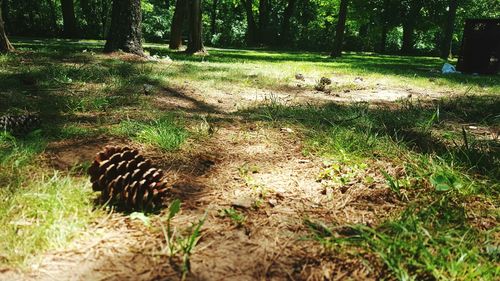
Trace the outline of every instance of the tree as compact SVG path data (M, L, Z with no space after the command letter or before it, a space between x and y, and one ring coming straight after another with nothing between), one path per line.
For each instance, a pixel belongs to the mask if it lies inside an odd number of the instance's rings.
M15 49L14 48L8 39L5 31L3 18L2 15L2 7L1 2L0 4L0 51L1 53L13 51ZM0 0L0 2L2 1L3 0Z
M202 23L201 4L201 0L189 0L189 31L188 44L186 52L192 54L194 53L205 52L202 37Z
M141 27L141 0L113 0L111 24L104 50L108 52L119 50L139 55L144 55L141 40L142 36Z
M283 15L283 21L282 23L280 40L283 45L285 45L289 43L290 37L290 24L291 18L294 12L297 0L288 0Z
M254 16L252 7L253 5L253 1L251 0L241 0L242 3L245 8L245 10L247 21L247 35L246 33L247 40L247 44L250 45L254 45L257 41L257 25L255 22L255 16Z
M403 18L403 35L402 42L401 53L405 54L409 54L413 51L414 43L414 33L416 24L419 20L420 16L420 12L422 8L423 4L423 0L409 0L402 2L404 6L402 10L404 11Z
M70 38L75 38L77 35L76 19L75 15L74 6L73 0L61 0L61 4L63 19L63 33L65 37Z
M337 24L333 49L331 53L331 57L340 57L342 53L342 48L346 23L349 0L341 0Z
M177 50L182 47L182 32L185 19L187 15L188 9L189 0L177 0L176 2L174 14L172 21L171 28L169 47L170 49Z
M259 34L258 38L260 38L259 43L269 44L271 41L270 33L269 29L270 17L270 13L269 0L260 0L259 3Z
M213 0L212 4L211 17L210 25L211 31L211 35L213 35L215 34L217 30L216 30L217 12L218 4L218 0Z
M454 28L456 15L458 6L458 0L450 0L448 8L448 13L446 21L443 32L444 33L443 40L441 48L441 58L446 59L448 59L450 55Z

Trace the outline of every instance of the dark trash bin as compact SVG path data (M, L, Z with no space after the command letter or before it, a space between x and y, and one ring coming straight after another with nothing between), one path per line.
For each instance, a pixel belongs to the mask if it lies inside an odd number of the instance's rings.
M465 73L494 74L498 73L500 56L500 19L467 19L465 25L460 54L457 66L457 70Z

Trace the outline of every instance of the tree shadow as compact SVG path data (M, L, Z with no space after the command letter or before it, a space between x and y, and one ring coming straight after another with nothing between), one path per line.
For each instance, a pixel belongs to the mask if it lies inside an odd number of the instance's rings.
M387 138L398 144L403 145L418 154L423 155L436 155L444 159L449 159L465 171L472 171L495 180L500 180L500 144L497 137L475 136L468 127L464 137L461 129L463 124L474 124L487 127L494 131L499 129L498 108L500 108L500 97L493 95L485 96L466 96L425 104L404 104L397 106L370 106L366 104L348 104L332 103L321 106L292 106L268 105L237 112L236 114L250 120L274 123L281 122L296 124L311 129L315 133L310 137L317 142L325 142L324 146L329 147L327 142L334 142L330 149L340 149L347 153L362 154L366 156L371 156L380 154L384 155L387 148L380 142ZM441 135L435 133L433 129L452 135L448 140ZM453 128L448 127L449 122L458 126Z

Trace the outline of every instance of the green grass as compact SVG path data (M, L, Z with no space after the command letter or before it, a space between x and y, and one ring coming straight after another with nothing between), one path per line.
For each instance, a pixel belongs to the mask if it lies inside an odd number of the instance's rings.
M178 150L188 137L188 132L179 121L175 119L173 115L169 114L161 117L155 120L147 122L142 122L131 120L121 122L116 130L118 134L128 136L137 141L146 144L154 146L166 151Z
M499 275L498 241L493 240L498 229L480 229L469 221L469 216L483 211L470 208L468 202L477 200L487 208L488 216L498 220L500 196L500 152L497 140L487 139L467 128L468 124L492 128L499 128L500 76L442 75L438 72L444 61L436 58L384 56L372 54L347 54L339 59L330 59L327 54L265 50L241 50L209 49L210 57L195 57L170 51L162 44L145 44L146 50L152 54L169 55L174 60L173 64L123 60L101 54L102 41L14 39L14 43L19 50L31 52L0 55L0 113L32 111L39 112L43 120L42 129L22 138L16 138L7 134L0 134L0 233L0 264L26 265L28 260L46 250L62 247L86 227L99 213L92 210L92 195L87 181L73 174L57 173L47 166L41 155L50 141L116 135L166 151L178 150L188 139L202 142L214 134L221 123L242 119L278 129L290 126L304 141L304 153L322 157L331 163L319 174L341 185L357 177L364 183L374 182L363 173L375 161L386 162L405 169L403 176L385 173L386 187L398 194L407 205L404 212L393 215L380 225L334 225L321 231L311 230L313 237L334 253L349 253L359 258L363 252L378 257L396 278L403 280L439 279L444 280L496 280ZM358 76L363 77L368 88L380 83L387 87L411 87L434 91L453 91L457 96L432 102L403 100L390 106L375 106L365 103L286 106L277 102L232 113L217 113L217 117L200 117L199 112L163 112L152 97L171 94L170 88L206 89L225 93L290 91L297 73L317 79L323 76L352 80ZM224 214L236 224L244 223L245 216L228 208ZM354 83L333 86L333 92L351 89ZM152 95L144 93L143 84L153 85ZM240 171L244 176L254 168L244 166Z
M374 181L365 176L364 170L374 161L383 160L406 169L403 175L392 175L381 169L377 171L386 178L387 187L409 206L400 214L392 214L392 218L377 226L355 225L335 225L331 230L316 222L308 222L314 237L335 255L339 253L362 258L364 253L375 255L385 264L393 276L399 280L496 280L500 274L498 263L498 241L494 240L499 228L482 230L469 223L468 212L482 212L467 208L466 202L478 200L485 206L495 206L487 212L498 218L500 201L499 167L500 153L497 142L485 140L477 140L466 149L461 134L454 134L452 142L445 142L439 137L442 130L451 122L479 122L484 125L499 126L498 119L492 115L494 106L498 105L499 96L483 97L465 97L439 101L435 104L411 104L404 102L392 107L370 107L366 104L314 106L286 106L272 102L266 106L247 110L242 114L253 121L267 121L273 128L292 127L302 134L305 140L304 154L322 155L331 162L319 175L319 179L327 179L339 186L358 178L364 182Z
M58 173L35 174L32 179L23 182L23 186L16 189L0 189L0 223L2 227L0 231L0 247L2 254L2 263L18 265L23 265L35 254L51 249L64 247L68 241L79 235L98 213L93 211L92 192L90 185L86 179L80 179L62 175Z
M495 280L500 274L500 269L497 265L499 252L498 245L494 235L498 228L481 232L467 224L467 213L465 208L456 202L457 198L450 197L442 194L436 194L430 202L416 202L409 207L396 219L387 221L376 227L361 225L338 226L331 229L324 229L324 225L307 222L318 241L331 251L342 251L361 256L366 252L374 254L381 259L398 280Z
M20 139L4 133L0 134L0 225L3 225L0 229L0 249L1 255L0 264L6 264L22 266L34 255L49 249L63 247L67 241L79 234L97 213L92 211L93 206L90 186L86 179L77 178L46 170L39 166L38 156L44 149L47 142L41 131L36 131Z

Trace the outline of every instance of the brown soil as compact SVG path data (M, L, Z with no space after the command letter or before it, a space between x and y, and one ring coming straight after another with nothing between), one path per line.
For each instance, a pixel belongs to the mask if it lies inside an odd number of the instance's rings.
M187 277L191 280L378 280L385 269L376 258L369 256L360 257L326 251L320 243L311 239L311 233L304 223L305 219L324 222L329 225L339 225L347 223L375 224L402 209L403 203L387 189L380 168L394 172L395 167L384 161L372 161L365 172L375 180L367 185L363 176L354 177L349 183L339 187L317 178L325 166L321 158L303 156L301 140L295 132L278 128L260 127L241 120L222 121L215 133L201 144L195 144L181 152L166 154L150 148L138 147L166 172L171 181L173 196L182 200L182 211L174 220L173 224L180 231L207 214L200 241L191 258L192 273ZM6 270L0 273L0 280L178 280L180 275L180 260L170 260L161 249L165 241L159 226L159 216L154 216L150 228L122 214L110 214L73 241L67 249L48 252L39 260L33 260L30 269L25 272ZM244 97L211 97L199 92L183 89L165 89L153 97L156 106L164 110L179 108L194 113L205 112L215 114L232 112ZM68 140L52 143L46 151L47 162L56 169L67 170L86 161L92 161L94 154L107 144L131 144L121 139L98 138L93 140ZM232 207L243 213L247 219L239 226L229 218L221 215L221 211ZM337 97L323 93L319 93L310 100L333 100ZM245 106L266 100L265 94L256 100L249 99ZM293 98L301 102L306 93L297 93Z

